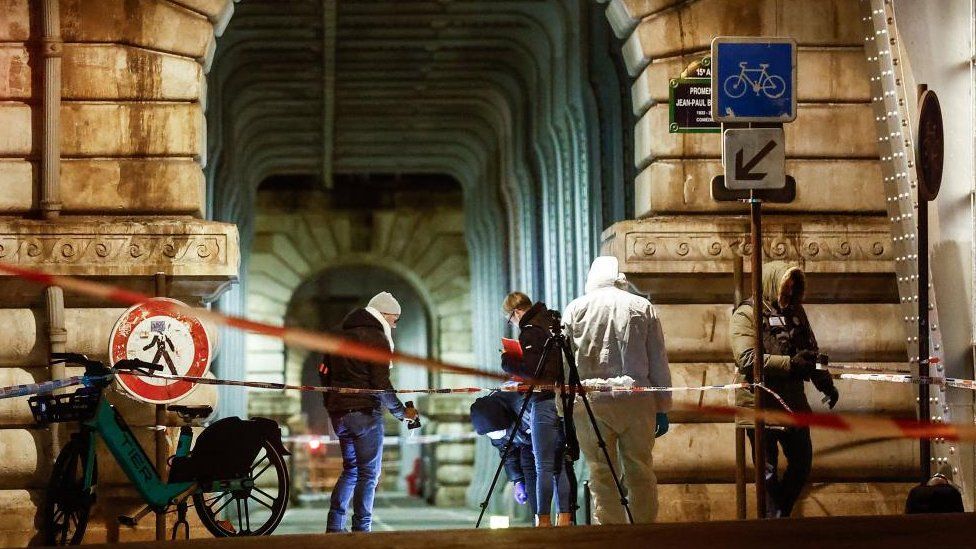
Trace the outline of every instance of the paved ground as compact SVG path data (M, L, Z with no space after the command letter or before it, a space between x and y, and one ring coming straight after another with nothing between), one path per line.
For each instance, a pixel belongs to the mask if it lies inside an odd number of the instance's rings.
M420 499L409 497L402 493L392 492L381 492L377 494L374 506L373 531L395 531L473 528L479 512L467 508L452 509L439 508L428 505ZM293 506L288 509L281 523L273 534L304 534L324 532L328 507L328 500L321 500Z
M395 532L376 532L367 534L303 535L239 538L201 538L188 541L147 542L142 547L164 549L230 549L236 547L247 549L388 549L433 549L444 547L459 549L521 549L538 548L593 549L650 547L659 548L784 549L891 549L931 547L941 549L974 548L973 533L976 529L976 516L969 514L916 515L877 517L836 517L755 521L606 526L585 526L570 528L515 528L475 532L471 530ZM420 507L405 509L412 515L423 517L425 512Z

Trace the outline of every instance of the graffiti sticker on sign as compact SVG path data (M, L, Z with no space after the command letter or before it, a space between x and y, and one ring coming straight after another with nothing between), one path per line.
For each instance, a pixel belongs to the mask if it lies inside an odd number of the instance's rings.
M162 366L161 375L202 376L207 372L211 358L211 342L206 329L197 318L185 314L172 304L183 304L178 301L166 298L155 298L130 308L120 317L112 331L110 339L110 363L114 365L119 360L136 358ZM188 395L196 386L190 382L141 377L121 372L116 378L121 386L134 397L145 402L160 404L174 402Z

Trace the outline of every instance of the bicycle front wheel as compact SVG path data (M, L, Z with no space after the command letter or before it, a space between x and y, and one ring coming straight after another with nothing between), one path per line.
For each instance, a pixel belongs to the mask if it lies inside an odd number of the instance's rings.
M198 492L193 495L194 506L203 524L215 537L252 536L268 535L278 526L284 514L288 501L290 484L288 471L283 457L270 442L265 440L245 479L247 487L239 489Z
M786 89L786 85L784 79L776 75L772 75L762 84L762 91L769 99L776 99L783 95Z
M88 456L88 438L83 435L73 437L57 457L47 490L44 511L45 545L76 545L82 542L86 529L91 507L94 501L94 493L92 487L85 486L85 473ZM97 482L97 464L92 456L92 486Z

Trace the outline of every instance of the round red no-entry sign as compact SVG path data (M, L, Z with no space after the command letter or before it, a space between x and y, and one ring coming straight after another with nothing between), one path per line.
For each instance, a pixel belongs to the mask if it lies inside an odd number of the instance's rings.
M136 358L162 366L162 370L156 373L160 375L203 376L208 370L211 357L211 343L205 327L196 317L186 314L173 304L186 305L176 300L167 298L155 298L129 308L118 320L112 331L109 343L109 357L112 365L121 360ZM121 373L115 377L120 385L132 396L145 402L157 404L170 403L181 399L195 389L196 384L185 381L172 381Z

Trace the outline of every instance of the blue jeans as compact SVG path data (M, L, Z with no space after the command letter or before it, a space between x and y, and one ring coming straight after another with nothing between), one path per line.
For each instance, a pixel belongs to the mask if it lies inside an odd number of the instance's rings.
M530 420L531 424L531 437L533 452L535 460L536 482L536 505L535 514L540 515L547 515L551 514L554 485L554 475L556 471L556 458L559 435L559 420L554 398L543 398L533 397Z
M352 531L370 531L375 490L380 474L384 433L382 410L375 410L371 412L351 412L343 414L329 414L335 432L339 439L343 460L343 469L332 492L330 509L328 515L327 532L343 531L346 512L351 497L353 508Z

